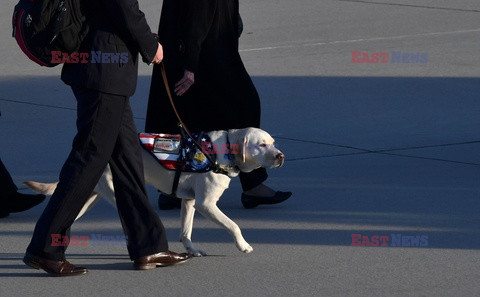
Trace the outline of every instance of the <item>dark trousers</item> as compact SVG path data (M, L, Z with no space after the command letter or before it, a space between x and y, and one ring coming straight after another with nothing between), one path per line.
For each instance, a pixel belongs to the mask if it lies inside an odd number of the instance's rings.
M0 158L0 198L10 198L6 196L13 195L18 189L13 181L11 176L1 160Z
M72 149L60 173L59 183L47 206L36 225L32 239L27 251L34 255L53 260L63 260L66 247L62 246L52 246L52 234L69 235L70 228L80 211L88 199L108 163L112 172L117 206L124 232L128 239L127 247L131 260L147 255L168 250L168 246L164 227L148 200L145 189L143 167L139 142L128 97L103 93L83 88L72 88L77 101L77 134L73 140Z
M240 180L242 188L243 191L247 191L252 189L263 183L268 177L268 176L267 172L265 168L258 168L249 173L245 173L241 172L239 175Z

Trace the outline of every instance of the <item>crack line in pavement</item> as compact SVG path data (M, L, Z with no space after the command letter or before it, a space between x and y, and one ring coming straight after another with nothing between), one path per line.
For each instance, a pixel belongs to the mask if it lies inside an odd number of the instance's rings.
M28 105L44 107L58 109L65 110L76 111L76 108L66 107L57 106L53 105L44 104L36 103L25 101L14 100L8 99L0 98L0 102L1 101L24 104ZM145 118L138 117L134 117L134 119L143 120L145 120Z
M480 32L480 28L475 29L463 30L452 31L436 32L424 33L408 35L403 35L384 37L378 37L358 39L346 40L332 41L311 43L284 45L257 48L247 49L242 49L238 52L247 52L260 51L281 49L285 49L303 47L310 47L324 45L331 45L347 43L365 42L374 41L391 40L408 38L415 37L421 37L441 35L454 34L459 34L476 32Z
M66 110L71 110L76 111L76 108L64 107L52 105L36 103L25 101L14 100L8 99L0 98L0 102L1 101L24 104L28 105L44 107L59 109Z
M480 166L480 164L471 162L467 162L452 160L429 157L426 157L410 155L394 153L393 152L397 151L430 148L437 148L442 147L463 145L470 144L476 144L480 143L480 140L452 143L432 145L417 146L398 148L387 149L377 150L370 150L351 146L334 144L315 141L312 141L276 136L275 139L281 139L307 143L313 144L317 144L336 147L340 148L344 148L356 150L361 152L346 153L326 155L306 157L290 158L286 159L286 161L293 161L308 160L326 158L348 156L367 154L380 154L387 155L421 159L445 162L468 165Z
M351 146L328 143L316 141L299 139L277 136L274 138L306 143L323 145L356 150L361 152L336 154L316 156L292 158L285 160L291 162L296 161L316 159L355 155L366 154L380 154L404 157L410 158L414 158L438 161L469 165L480 166L480 164L474 163L451 160L427 157L391 153L396 151L429 148L433 148L480 143L480 140L476 141L470 141L454 143L409 147L385 149L379 150L370 150ZM76 111L75 108L57 106L23 101L0 98L0 101L10 102L43 107L59 109L65 110ZM137 120L146 120L142 117L133 117Z
M394 148L378 150L372 150L361 148L346 145L342 145L330 143L321 142L312 140L307 140L285 137L279 136L275 136L275 138L280 139L289 140L299 142L303 142L312 144L316 144L336 147L357 150L368 153L382 153L405 150L412 150L417 149L432 148L452 146L471 144L475 144L480 143L480 140L477 140L461 142L450 143L430 145L416 146L398 148Z
M430 6L418 5L409 4L395 3L373 2L375 1L354 0L338 0L336 1L345 2L355 2L369 4L387 5L392 6L401 6L405 7L422 8L428 9L443 10L453 11L470 12L480 12L480 10L468 9L455 8L439 7Z
M335 154L318 156L304 157L292 158L288 158L284 161L289 162L295 161L310 160L328 158L337 157L350 156L368 154L380 154L394 156L419 159L436 161L459 164L476 166L480 167L480 163L467 162L452 160L444 159L429 157L416 156L412 155L398 154L383 152L370 151L372 152L357 152L353 153Z

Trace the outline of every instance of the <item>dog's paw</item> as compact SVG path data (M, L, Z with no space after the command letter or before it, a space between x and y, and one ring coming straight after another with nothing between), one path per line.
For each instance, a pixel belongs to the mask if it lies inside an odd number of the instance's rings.
M204 251L199 249L189 248L187 249L187 253L193 256L194 257L198 257L207 256L207 253Z
M186 248L187 253L195 257L200 257L205 256L208 254L202 250L198 249L196 249L190 239L184 236L179 240L183 243L185 250Z
M247 242L243 242L241 243L237 243L237 248L242 252L246 253L250 253L254 250L253 249Z
M253 248L249 245L243 250L242 251L242 252L247 253L251 253L253 250Z

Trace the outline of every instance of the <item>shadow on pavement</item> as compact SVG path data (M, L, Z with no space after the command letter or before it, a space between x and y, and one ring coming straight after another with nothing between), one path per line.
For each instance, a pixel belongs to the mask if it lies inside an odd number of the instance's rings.
M441 144L460 143L479 140L480 136L480 78L362 77L253 77L262 99L262 124L265 130L279 136L288 156L296 158L273 175L272 184L284 186L293 191L295 195L284 204L247 211L242 209L237 198L219 202L221 208L242 226L252 222L257 226L241 228L250 243L349 246L352 242L352 234L361 234L367 236L401 234L407 236L428 236L428 248L480 249L479 223L480 173L478 146L463 147L451 145L442 148ZM73 96L57 77L35 77L31 78L4 78L0 80L1 138L5 139L0 146L2 157L14 175L43 177L47 168L50 177L56 171L47 165L61 164L68 151L74 127L75 107ZM369 150L395 149L415 146L434 146L421 152L413 150L407 151L412 156L420 156L425 159L372 154L356 156L336 156L357 147ZM142 76L132 103L139 131L143 126L150 77ZM223 230L207 227L194 229L195 237L199 242L231 242L230 236ZM10 218L2 219L2 225L33 221L32 217L15 214ZM119 221L113 209L106 214L99 211L101 221ZM29 236L30 232L16 231L2 231L0 235ZM179 213L175 212L159 212L161 218L176 219ZM41 135L46 132L50 134L49 141L45 141ZM442 160L463 162L472 164L453 164ZM338 144L326 147L315 142ZM35 151L31 151L31 144L35 144ZM320 157L333 154L329 159ZM24 87L29 79L29 88Z

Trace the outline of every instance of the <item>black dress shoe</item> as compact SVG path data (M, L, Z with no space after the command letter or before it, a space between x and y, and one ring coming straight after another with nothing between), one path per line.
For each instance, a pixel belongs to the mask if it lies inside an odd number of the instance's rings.
M10 212L21 212L29 209L39 204L44 201L45 197L45 195L39 194L26 194L15 192L15 193L6 200L5 200L8 205L9 211Z
M164 266L168 266L177 264L182 263L191 258L192 256L188 254L184 253L177 253L169 251L164 251L166 252L162 252L142 257L134 260L134 268L138 270L142 270L153 269L158 266L162 267Z
M249 195L242 193L241 199L242 205L243 203L244 208L249 209L257 207L259 205L263 204L267 204L267 205L280 203L288 199L292 194L292 192L285 192L277 191L273 196L269 197L259 196Z
M178 197L168 195L161 193L158 198L158 205L160 210L180 209L181 207L181 199L177 198Z
M57 261L55 260L50 260L38 257L33 255L29 253L26 253L23 259L24 263L29 266L36 269L42 269L53 276L60 276L58 277L67 276L72 276L84 274L88 273L88 269L83 267L77 267L66 260Z

